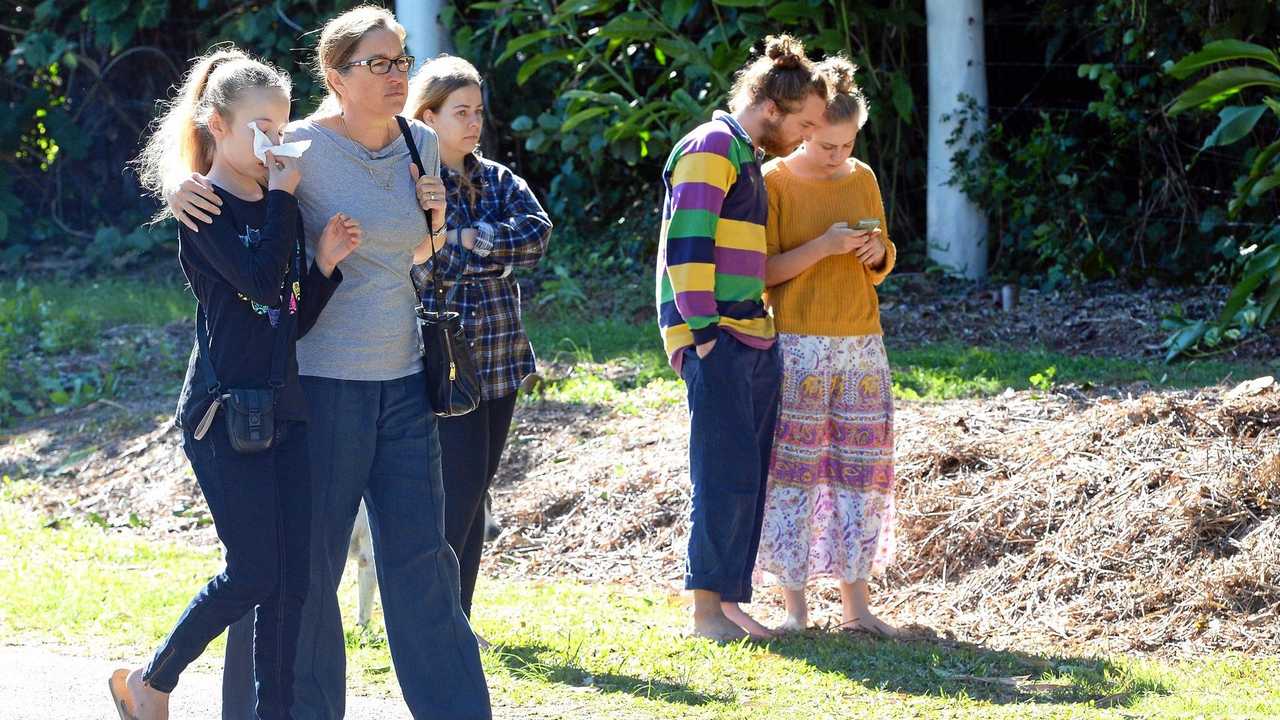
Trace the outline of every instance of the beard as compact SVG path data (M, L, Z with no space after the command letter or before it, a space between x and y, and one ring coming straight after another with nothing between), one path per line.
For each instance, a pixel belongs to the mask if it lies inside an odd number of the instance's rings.
M804 138L798 138L792 141L784 137L782 130L782 121L772 121L766 118L763 122L763 130L759 139L759 146L771 156L784 157L792 153L802 142Z

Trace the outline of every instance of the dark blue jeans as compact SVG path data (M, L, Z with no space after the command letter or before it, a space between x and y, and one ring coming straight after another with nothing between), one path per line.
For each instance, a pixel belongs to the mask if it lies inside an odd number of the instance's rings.
M460 567L462 608L469 618L484 544L484 498L496 474L506 443L517 399L517 392L500 398L482 401L474 411L466 415L439 419L445 500L445 519L446 537L459 561Z
M428 411L423 376L419 374L391 381L353 381L304 376L301 380L311 414L310 453L315 489L310 593L303 609L301 637L298 646L295 719L339 720L345 713L345 644L337 596L359 500L364 497L369 513L376 567L392 659L406 704L414 718L490 719L490 701L475 637L461 608L458 562L445 540L440 454L435 415ZM224 718L246 707L247 687L233 688L228 684L245 675L242 671L224 677ZM243 644L244 633L233 630L229 637L228 657L235 656L239 666L249 651Z
M779 402L781 367L776 348L762 351L743 344L723 330L709 356L700 359L692 348L684 350L681 373L686 384L690 418L690 469L693 486L691 524L686 567L685 589L717 591L724 602L749 602L752 594L751 579L761 533L766 485Z
M224 424L219 417L203 440L196 441L188 430L184 435L184 448L211 512L218 536L226 548L226 568L196 595L146 670L145 678L157 691L172 692L183 669L232 623L244 617L254 618L245 655L251 654L253 673L245 679L256 684L257 718L290 718L294 702L295 659L302 610L310 579L311 485L308 461L306 424L291 422L277 447L262 453L243 455L230 448Z

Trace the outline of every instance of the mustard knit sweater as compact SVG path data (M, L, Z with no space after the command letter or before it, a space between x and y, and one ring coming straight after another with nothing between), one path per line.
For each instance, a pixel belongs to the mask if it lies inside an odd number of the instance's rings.
M834 223L844 221L852 227L863 218L879 218L886 251L885 259L873 273L852 253L826 257L789 281L766 289L765 300L772 310L778 333L829 336L882 335L876 287L892 270L896 255L895 247L889 238L884 210L876 177L870 167L854 159L855 170L846 177L835 179L808 179L792 173L781 158L765 165L764 177L768 190L770 207L766 231L769 257L792 250L820 236Z

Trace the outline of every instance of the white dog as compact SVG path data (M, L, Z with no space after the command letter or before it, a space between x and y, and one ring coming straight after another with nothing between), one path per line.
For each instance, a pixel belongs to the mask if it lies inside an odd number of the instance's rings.
M373 597L377 584L371 533L365 502L361 499L348 550L348 558L356 561L358 585L358 599L357 622L362 627L368 627L371 618Z
M373 546L366 507L362 499L356 518L349 547L348 558L355 561L357 567L358 595L357 622L362 627L368 627L371 620L374 593L377 586L376 571L373 552ZM497 539L501 533L501 528L493 518L491 496L487 491L484 497L484 542L488 543Z

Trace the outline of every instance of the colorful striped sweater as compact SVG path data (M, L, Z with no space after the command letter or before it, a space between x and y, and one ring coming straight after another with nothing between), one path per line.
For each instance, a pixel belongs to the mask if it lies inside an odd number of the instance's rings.
M752 138L727 113L717 112L712 120L691 131L673 149L662 174L666 190L658 256L656 286L659 325L670 362L679 373L684 348L716 339L722 329L749 346L766 350L774 344L774 325L764 306L768 196Z

